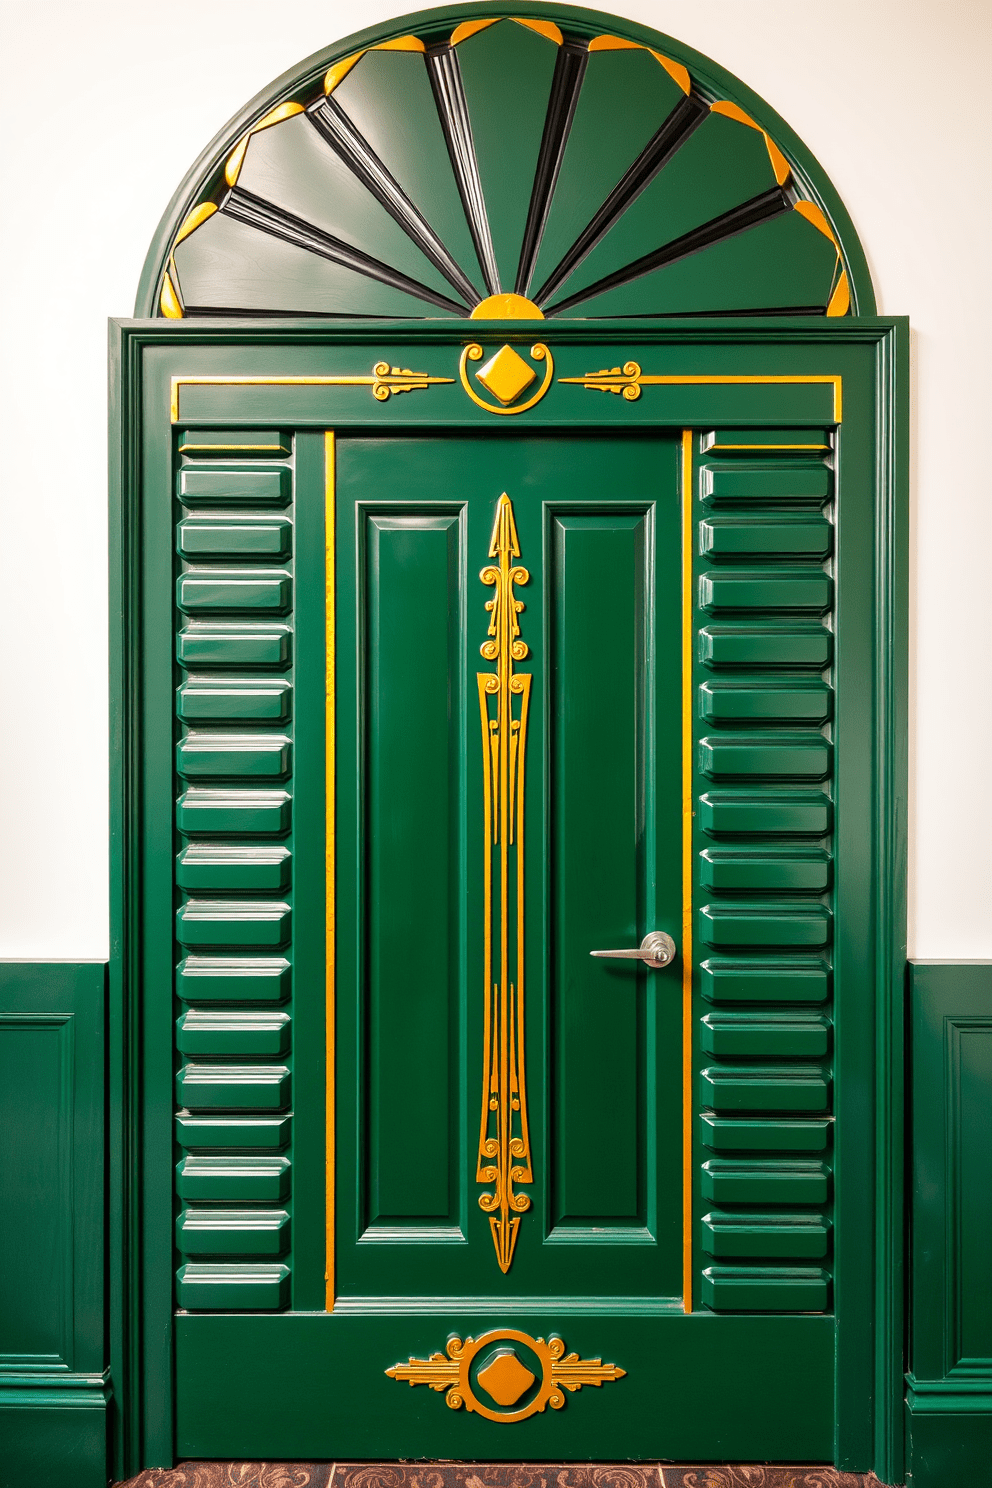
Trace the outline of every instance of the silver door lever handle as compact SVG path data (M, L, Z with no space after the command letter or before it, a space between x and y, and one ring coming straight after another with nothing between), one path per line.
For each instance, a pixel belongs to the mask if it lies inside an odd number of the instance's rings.
M671 936L663 932L651 932L644 937L638 949L594 950L589 953L594 957L629 959L639 959L653 969L661 969L672 962L676 954L676 945Z

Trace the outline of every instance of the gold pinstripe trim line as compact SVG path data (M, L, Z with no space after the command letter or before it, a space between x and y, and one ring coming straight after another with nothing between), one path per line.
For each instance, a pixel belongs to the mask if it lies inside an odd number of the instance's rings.
M681 486L682 490L682 602L682 871L683 883L682 948L683 984L682 988L683 1202L683 1309L691 1313L693 1304L693 1238L692 1129L694 1109L692 1082L692 979L692 851L693 845L692 772L692 631L693 479L693 432L685 429L682 434Z
M324 437L325 463L325 869L325 1143L325 1310L333 1311L335 1299L335 999L335 786L336 782L335 729L335 434L329 430Z

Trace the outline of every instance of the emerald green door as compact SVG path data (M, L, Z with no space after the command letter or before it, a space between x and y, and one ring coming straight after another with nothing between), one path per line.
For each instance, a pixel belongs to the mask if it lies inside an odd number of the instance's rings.
M827 1461L833 1454L834 1325L829 1310L828 1068L829 777L830 435L826 428L705 434L670 426L443 427L264 426L227 403L227 427L190 428L174 407L177 953L175 1439L179 1457L717 1458ZM656 963L627 954L657 933L672 938Z
M681 966L650 972L640 962L592 960L591 949L636 946L648 930L680 935L680 528L676 442L668 437L514 437L502 431L484 436L337 440L338 915L337 958L339 1122L335 1288L340 1297L450 1298L416 1339L437 1348L464 1327L467 1299L489 1297L493 1323L532 1313L527 1300L607 1298L619 1313L681 1296ZM383 1400L397 1411L409 1392L393 1390Z
M904 709L901 688L903 341L894 323L876 320L864 253L831 184L782 119L712 61L623 18L541 1L515 19L483 1L388 21L299 64L232 120L177 191L147 256L135 321L114 325L114 435L121 494L113 996L111 1184L121 1221L110 1250L114 1396L127 1472L176 1458L787 1461L898 1473L903 1392L900 1183Z

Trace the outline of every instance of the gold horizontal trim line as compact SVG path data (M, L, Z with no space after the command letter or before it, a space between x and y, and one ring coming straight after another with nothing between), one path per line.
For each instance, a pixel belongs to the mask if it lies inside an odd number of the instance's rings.
M179 446L179 453L199 452L260 451L290 454L288 447L278 444L211 444L184 444Z
M370 375L330 376L179 376L171 379L171 423L179 423L179 406L180 390L187 386L317 386L340 387L369 386L377 401L385 401L391 394L425 389L433 385L454 383L453 378L431 376L391 366L386 362L378 362Z
M621 367L604 369L578 377L557 378L561 382L622 395L626 401L635 401L640 395L640 390L645 386L722 385L754 384L759 385L832 385L834 392L833 421L839 424L842 420L842 376L837 374L784 375L690 374L643 374L637 362L629 361Z

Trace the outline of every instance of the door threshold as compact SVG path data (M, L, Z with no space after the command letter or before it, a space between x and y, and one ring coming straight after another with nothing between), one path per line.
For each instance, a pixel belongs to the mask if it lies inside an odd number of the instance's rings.
M148 1469L115 1488L882 1488L874 1474L847 1473L829 1466L812 1464L677 1464L665 1462L609 1463L402 1461L378 1462L264 1462L186 1460L174 1469Z

